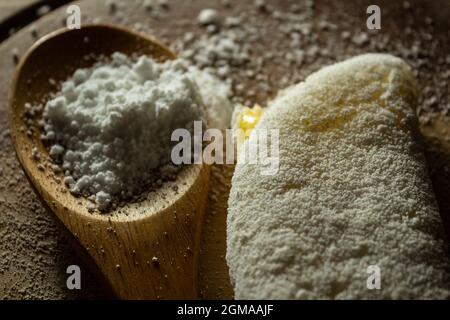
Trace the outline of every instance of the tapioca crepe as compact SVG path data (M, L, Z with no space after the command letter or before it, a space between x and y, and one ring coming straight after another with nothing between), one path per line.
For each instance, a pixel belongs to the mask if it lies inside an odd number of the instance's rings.
M382 54L367 54L324 68L286 91L273 101L256 128L280 129L279 147L280 165L278 173L272 176L261 175L257 165L238 162L232 181L227 226L227 259L236 299L275 299L446 298L450 296L449 261L443 228L427 171L418 133L418 122L415 114L416 94L415 79L409 66L399 58Z

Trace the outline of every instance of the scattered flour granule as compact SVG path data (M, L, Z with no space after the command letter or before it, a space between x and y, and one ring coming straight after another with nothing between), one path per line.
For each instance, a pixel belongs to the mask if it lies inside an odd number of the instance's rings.
M204 9L199 13L198 18L198 20L200 24L205 25L213 24L217 24L220 22L220 18L219 14L216 10L212 9Z
M415 79L409 66L400 59L389 55L367 54L327 67L308 77L305 81L283 92L263 115L255 129L280 129L280 167L277 175L267 176L261 175L257 165L238 163L232 180L227 226L227 258L236 299L389 299L450 298L450 291L448 250L438 209L418 138L417 119L414 110L416 99ZM367 284L377 283L369 278L378 267L380 272L380 289L370 290Z
M107 210L118 201L129 199L140 193L154 181L173 176L179 170L171 164L170 156L172 145L171 134L176 128L185 128L192 131L194 120L203 120L204 104L197 85L186 72L180 61L170 61L160 64L144 56L133 62L126 56L120 53L114 53L109 63L100 63L89 69L78 69L72 77L63 83L61 91L45 105L44 114L45 123L43 140L48 142L50 146L49 153L56 163L60 163L65 174L65 182L73 194L86 196L94 201L99 210Z

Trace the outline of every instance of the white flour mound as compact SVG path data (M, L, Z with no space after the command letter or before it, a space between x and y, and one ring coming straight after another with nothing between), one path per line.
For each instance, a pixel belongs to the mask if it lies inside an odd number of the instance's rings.
M219 79L208 71L202 70L194 66L190 66L188 69L188 74L191 78L191 79L197 83L199 90L205 104L208 123L208 127L224 130L230 125L231 117L234 107L230 99L232 94L231 85Z
M312 75L277 98L256 128L280 128L280 170L276 176L263 176L255 165L238 164L232 180L227 230L227 260L237 299L274 299L446 298L450 296L449 263L441 220L427 173L424 157L417 140L417 123L413 108L416 101L415 80L409 67L401 60L390 55L367 54L327 67ZM381 273L381 289L369 290L366 282L373 273L366 273L370 265L377 265Z
M203 101L196 84L187 74L179 61L170 61L160 64L144 56L133 62L122 53L114 53L111 63L101 64L89 69L78 69L72 78L63 83L62 90L46 104L44 112L45 124L45 139L50 141L50 155L56 160L60 162L65 173L65 181L72 193L84 195L92 198L99 209L103 210L108 209L115 200L129 198L141 191L147 183L174 173L177 169L171 165L170 156L172 131L178 128L192 129L194 120L202 120Z

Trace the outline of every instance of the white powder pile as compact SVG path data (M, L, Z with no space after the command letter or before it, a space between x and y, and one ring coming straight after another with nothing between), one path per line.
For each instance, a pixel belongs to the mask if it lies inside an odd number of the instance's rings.
M151 183L160 184L162 180L172 177L179 170L171 164L170 155L172 146L171 135L176 128L185 128L192 131L193 120L201 120L204 106L196 84L187 74L180 61L171 61L161 64L142 56L135 63L122 53L114 53L109 63L99 64L89 69L78 69L72 77L63 83L61 91L47 103L44 110L45 134L42 138L50 143L50 156L61 165L65 175L65 182L74 194L87 196L101 210L107 210L119 200L128 199L138 194Z
M182 52L181 57L191 60L196 65L201 68L209 67L216 68L217 74L223 78L227 78L230 74L230 68L233 66L242 66L247 63L250 59L249 53L250 49L248 45L241 45L238 36L235 32L230 31L218 34L210 35L206 34L201 37L197 42L193 44L191 48Z
M232 84L232 74L245 73L252 64L250 57L252 47L248 42L249 34L240 28L240 18L227 17L223 26L216 32L204 32L200 35L196 37L192 32L186 33L184 37L173 43L172 47L175 51L179 51L182 58L203 70L207 70L208 72L216 75L230 85ZM210 11L206 9L199 13L199 18L204 15ZM219 21L214 24L207 25L210 27L218 27ZM232 24L229 19L234 21Z
M278 299L413 298L450 298L449 263L442 224L427 172L424 157L417 140L417 120L414 110L416 91L414 77L410 68L402 60L389 55L367 54L327 67L312 75L277 98L262 118L257 128L280 129L280 170L275 176L263 176L255 165L239 163L232 179L227 230L227 260L235 290L235 297L239 299L272 298ZM380 269L381 289L369 290L367 284L371 275L369 267L375 265Z
M234 107L230 99L232 95L231 85L228 83L221 80L211 73L205 70L201 70L194 66L188 66L188 76L197 83L201 95L205 104L208 123L208 127L215 128L223 130L229 127Z

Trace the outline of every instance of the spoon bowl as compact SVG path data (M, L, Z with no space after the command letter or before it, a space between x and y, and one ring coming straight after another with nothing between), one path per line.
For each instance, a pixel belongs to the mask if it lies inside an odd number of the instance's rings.
M87 199L73 196L64 184L63 173L57 174L51 170L51 159L40 138L41 132L38 123L43 115L36 115L31 122L24 115L26 104L43 105L58 90L58 86L74 73L76 69L89 67L104 57L108 57L115 52L121 52L127 55L147 55L158 61L163 61L176 58L175 54L154 39L127 29L108 25L87 25L78 30L58 30L42 38L32 46L20 61L12 85L9 100L10 131L18 158L34 188L59 219L91 256L119 299L193 299L197 297L197 265L201 228L208 190L209 168L205 165L186 166L179 172L175 181L167 182L159 189L147 192L143 201L127 204L108 213L89 212ZM40 157L39 161L31 155L33 149L38 150Z

